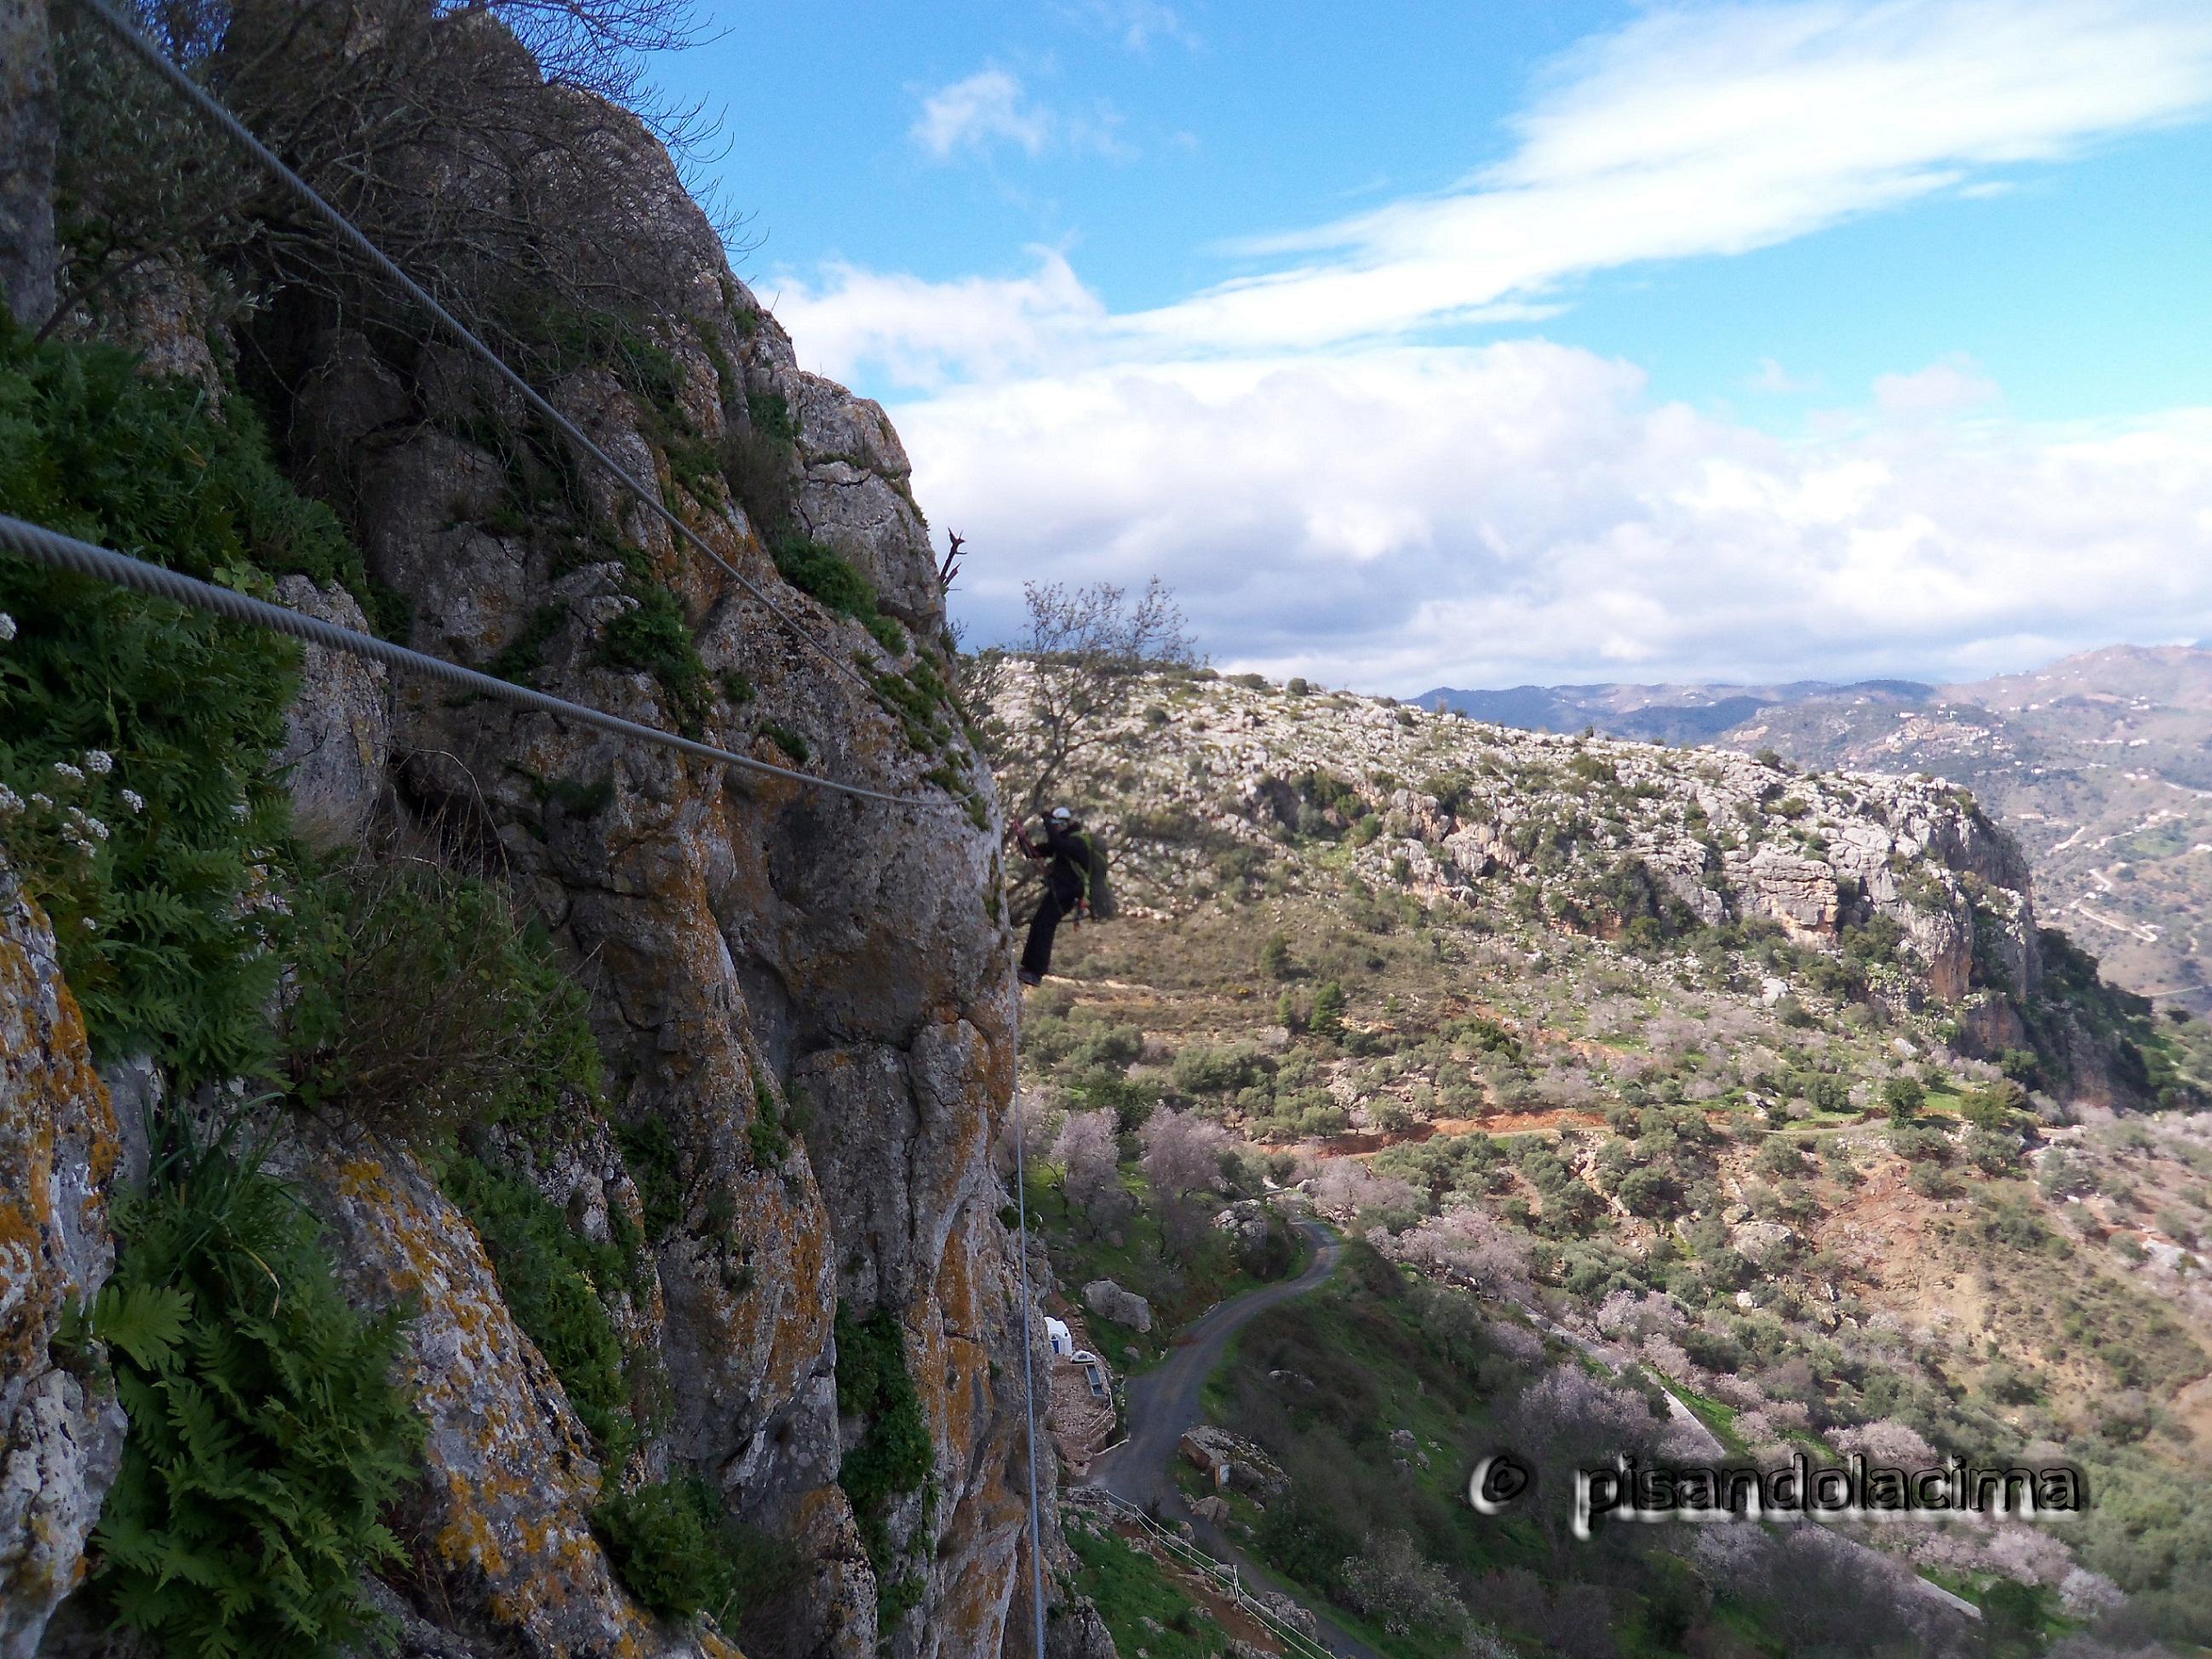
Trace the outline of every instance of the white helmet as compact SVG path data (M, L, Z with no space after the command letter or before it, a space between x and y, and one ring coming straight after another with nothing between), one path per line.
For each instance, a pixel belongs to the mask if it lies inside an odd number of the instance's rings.
M1073 822L1073 815L1071 809L1064 805L1052 808L1048 815L1051 821L1057 824L1066 824Z

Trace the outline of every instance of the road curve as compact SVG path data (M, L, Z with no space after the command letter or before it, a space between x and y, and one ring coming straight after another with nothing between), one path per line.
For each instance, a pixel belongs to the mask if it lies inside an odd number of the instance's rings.
M1297 1278L1267 1285L1218 1304L1189 1326L1159 1365L1127 1382L1127 1407L1130 1432L1125 1442L1095 1462L1089 1481L1139 1505L1180 1505L1172 1471L1182 1433L1203 1420L1202 1391L1207 1378L1224 1357L1230 1339L1266 1309L1313 1290L1334 1273L1343 1248L1338 1237L1317 1222L1304 1218L1295 1224L1316 1247L1313 1260Z
M1218 1559L1237 1567L1248 1588L1283 1589L1288 1587L1212 1526L1191 1516L1172 1474L1182 1433L1204 1420L1202 1395L1206 1379L1225 1356L1230 1339L1265 1310L1314 1290L1333 1274L1341 1256L1342 1241L1331 1229L1309 1218L1295 1224L1315 1248L1313 1259L1297 1278L1263 1286L1223 1302L1191 1324L1159 1365L1127 1382L1127 1405L1131 1432L1124 1442L1094 1462L1089 1482L1173 1522L1189 1523L1197 1543ZM1346 1659L1382 1659L1374 1650L1344 1631L1316 1608L1310 1597L1298 1597L1316 1615L1316 1637L1324 1646Z

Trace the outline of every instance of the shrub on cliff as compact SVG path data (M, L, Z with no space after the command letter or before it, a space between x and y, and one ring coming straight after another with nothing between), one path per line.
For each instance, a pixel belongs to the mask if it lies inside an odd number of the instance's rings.
M918 1488L933 1467L933 1449L906 1358L902 1328L894 1309L880 1308L863 1321L841 1307L836 1322L837 1393L840 1413L866 1420L861 1440L844 1456L838 1480L851 1503L869 1559L883 1583L894 1555L884 1515L893 1497Z
M733 1521L703 1481L696 1477L644 1484L630 1492L614 1492L602 1499L592 1512L592 1524L623 1583L642 1604L664 1617L684 1619L706 1612L720 1624L775 1595L796 1577L797 1554L789 1543Z
M428 1139L476 1121L542 1131L569 1104L598 1097L601 1063L588 1020L586 993L556 962L541 927L522 920L499 886L421 865L381 864L359 858L300 886L288 945L297 968L283 1035L293 1097L305 1105L330 1107Z
M569 1226L564 1215L524 1178L490 1169L471 1157L455 1157L441 1173L441 1185L474 1224L491 1260L502 1297L517 1323L540 1349L577 1414L603 1447L623 1450L635 1438L623 1346L601 1293L603 1285L611 1292L622 1282L626 1264L617 1246L586 1240Z

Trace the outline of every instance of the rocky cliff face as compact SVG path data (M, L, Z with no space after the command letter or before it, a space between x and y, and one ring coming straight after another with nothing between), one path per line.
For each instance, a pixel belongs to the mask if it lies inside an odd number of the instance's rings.
M708 741L915 798L895 807L750 776L410 685L395 687L387 732L354 719L335 691L301 699L302 793L337 822L358 821L375 793L506 869L592 984L616 1122L665 1124L677 1152L681 1218L653 1249L653 1285L634 1310L637 1334L666 1370L668 1423L641 1458L707 1471L738 1514L796 1539L808 1569L792 1651L923 1656L995 1651L1019 1586L1024 1502L1008 1476L1020 1458L1019 1308L988 1145L1011 1085L1011 1020L993 838L927 773L949 767L978 793L990 786L961 738L920 753L896 716L605 479L585 471L580 525L513 524L511 473L499 455L456 434L432 386L474 385L458 361L405 376L360 339L335 331L316 343L296 416L319 466L337 470L373 573L409 599L416 647L479 663L533 637L536 684L654 724L670 720L665 689L647 671L606 666L605 629L639 607L639 566L679 601L707 674L724 690L695 716ZM684 272L695 302L685 325L652 342L675 366L671 407L655 410L605 370L580 370L553 390L556 402L616 456L656 480L699 533L860 675L894 680L941 656L942 603L899 441L878 408L798 368L785 334L729 275L710 229L669 178L635 255ZM648 1637L581 1521L600 1475L574 1418L502 1308L480 1249L404 1148L331 1143L301 1157L298 1176L321 1194L368 1300L421 1299L410 1340L431 1439L425 1572L477 1632L535 1654L701 1650ZM833 1314L896 1313L935 1450L934 1476L889 1516L896 1562L872 1569L836 1476L853 1429L838 1419ZM813 538L848 557L908 632L899 653L783 582L744 509L713 482L672 476L668 442L721 447L775 409L788 411L796 514ZM589 1124L535 1169L546 1197L592 1227L639 1200L611 1134ZM805 1130L780 1162L764 1160L750 1133L776 1102L804 1102ZM914 1583L891 1629L878 1624L890 1577Z
M727 748L897 794L893 805L707 764L309 653L285 753L301 830L327 846L364 837L501 880L545 920L558 954L587 987L609 1079L604 1103L502 1152L587 1237L639 1237L647 1219L622 1132L658 1125L670 1200L618 1321L647 1388L641 1443L613 1471L503 1297L486 1250L408 1136L349 1121L298 1120L271 1155L323 1217L358 1303L409 1307L407 1380L427 1425L427 1476L403 1521L413 1567L393 1585L410 1652L544 1656L731 1655L715 1631L656 1620L623 1590L587 1518L603 1484L700 1475L733 1514L795 1544L801 1573L776 1636L784 1653L851 1658L988 1654L1030 1626L1018 1268L990 1152L1012 1089L1012 1004L990 778L962 734L935 565L899 441L878 407L798 368L791 340L729 271L719 240L656 143L612 116L632 219L621 254L680 298L660 319L556 376L549 395L799 625L781 620L588 463L568 453L456 349L355 331L340 307L290 295L246 325L277 386L263 389L295 475L337 507L416 647ZM0 1046L7 1100L5 1472L0 1474L0 1650L27 1652L72 1577L113 1462L120 1419L46 1354L63 1306L103 1275L115 1132L33 916L9 890L0 895ZM838 1478L865 1425L839 1413L837 1328L889 1311L932 1447L928 1473L864 1530ZM769 546L780 536L843 558L873 595L827 605L784 579ZM348 626L367 626L353 598L289 578L282 599ZM174 339L142 338L151 362L177 362Z

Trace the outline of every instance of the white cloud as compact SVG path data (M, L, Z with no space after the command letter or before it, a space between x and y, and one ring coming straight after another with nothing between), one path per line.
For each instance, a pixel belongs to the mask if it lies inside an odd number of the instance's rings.
M1744 382L1751 391L1774 395L1797 395L1818 390L1822 383L1818 376L1799 377L1792 374L1775 358L1761 358L1758 370Z
M1042 150L1053 134L1053 121L1048 112L1026 100L1021 81L1006 70L986 69L927 94L910 133L915 142L940 161L964 150L983 150L998 141L1011 142L1034 156Z
M1143 52L1157 40L1169 40L1195 46L1197 40L1176 9L1155 0L1084 0L1062 8L1067 16L1117 39L1131 52Z
M1019 78L1005 70L988 68L924 95L921 109L910 130L910 137L934 159L944 162L960 154L983 154L1000 143L1012 143L1033 157L1052 149L1126 159L1135 152L1120 135L1123 119L1111 104L1101 100L1083 109L1054 109L1030 99Z
M829 374L849 378L862 366L874 366L900 385L935 387L956 380L995 380L1068 358L1081 339L1103 331L1109 320L1104 305L1084 286L1062 252L1037 247L1032 275L1003 279L975 276L935 283L908 276L873 273L841 263L827 268L825 289L789 280L777 291L776 316L804 345L809 364Z
M2176 415L2108 432L2053 435L1878 413L1848 436L1796 444L1649 398L1638 370L1575 348L1518 341L1480 348L1404 348L1330 359L1108 368L983 389L961 388L893 409L933 518L969 537L971 556L957 606L984 639L1011 626L1024 579L1170 580L1218 659L1376 690L1586 678L1751 678L1980 672L1998 641L2055 650L2212 628L2212 410Z
M1913 373L1886 374L1876 378L1872 387L1877 405L1893 414L1922 414L1956 412L1997 402L2001 390L1970 359L1961 354Z
M2212 635L2212 411L2187 411L2091 433L2031 431L2004 417L1999 388L1960 357L1881 378L1866 408L1824 410L1796 443L1650 398L1633 367L1536 339L1475 347L1417 343L1439 325L1553 315L1577 277L1644 261L1742 252L1939 192L1967 192L2126 132L2199 115L2212 100L2212 9L2191 0L1797 0L1781 5L1656 5L1553 66L1514 122L1507 159L1449 190L1244 247L1273 268L1146 311L1113 311L1059 250L1032 250L1028 270L940 283L841 265L787 287L779 311L814 366L915 390L894 411L933 517L971 541L960 605L985 639L1009 626L1025 578L1169 580L1219 658L1378 690L1593 678L1790 678L1869 672L1975 673L2009 659L2119 638ZM1037 152L1078 138L1000 70L933 96L915 137L935 155L999 141ZM1810 389L1771 362L1749 383L1771 392Z
M1510 127L1517 143L1509 158L1442 194L1400 201L1314 228L1243 241L1238 251L1278 264L1154 309L1085 324L1116 355L1272 351L1405 335L1434 326L1522 315L1580 276L1643 262L1743 252L1937 193L1975 189L1990 169L2057 161L2117 135L2201 115L2212 102L2212 9L2196 0L1802 0L1785 5L1661 6L1557 63ZM1012 76L990 69L931 96L915 136L935 155L998 137L1036 153L1058 135L1051 113L1027 102ZM1111 121L1085 124L1110 138Z

